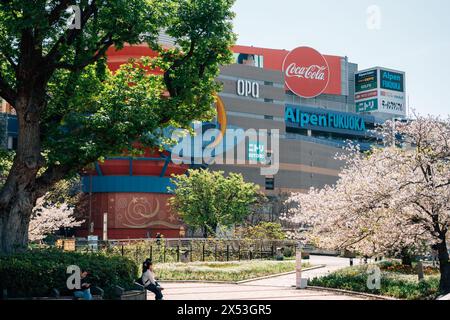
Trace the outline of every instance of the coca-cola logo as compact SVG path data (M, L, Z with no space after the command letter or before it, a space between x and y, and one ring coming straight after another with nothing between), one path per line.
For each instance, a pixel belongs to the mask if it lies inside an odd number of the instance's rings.
M328 64L325 58L317 51L308 47L300 47L291 51L286 57L283 64L283 68L285 76L285 83L288 89L297 95L306 98L313 98L323 93L327 87L330 79L330 72Z

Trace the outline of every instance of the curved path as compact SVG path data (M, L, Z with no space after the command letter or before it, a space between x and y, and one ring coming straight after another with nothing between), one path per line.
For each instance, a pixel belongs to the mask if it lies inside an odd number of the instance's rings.
M191 283L175 282L161 284L165 289L163 292L166 300L358 300L365 299L362 297L339 294L331 292L311 290L297 290L293 287L295 284L295 273L282 276L238 284ZM350 260L341 258L312 256L310 262L314 265L326 265L326 267L304 272L302 277L307 278L319 277L348 266ZM150 294L149 298L152 299L154 295ZM360 263L358 260L354 263Z

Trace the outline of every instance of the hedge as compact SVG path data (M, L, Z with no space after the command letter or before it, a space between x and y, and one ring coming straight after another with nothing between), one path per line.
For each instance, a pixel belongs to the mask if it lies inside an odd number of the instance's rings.
M439 294L439 276L428 276L421 282L403 278L397 274L389 272L382 272L381 285L381 290L372 290L368 288L367 283L368 276L367 272L367 266L357 266L337 271L322 277L313 279L308 283L313 286L340 289L364 293L375 294L401 299L414 300L434 300ZM418 276L412 275L413 278Z
M65 273L69 265L76 265L83 269L87 270L91 273L89 280L93 285L102 288L105 292L105 297L110 298L113 296L114 286L118 285L127 289L131 287L138 274L138 269L135 263L129 259L119 256L110 256L100 253L87 253L65 252L55 249L36 249L21 253L17 253L12 255L0 255L0 290L7 289L8 297L19 298L42 297L48 296L51 292L53 288L60 290L62 294L71 294L67 291L66 282L69 275Z

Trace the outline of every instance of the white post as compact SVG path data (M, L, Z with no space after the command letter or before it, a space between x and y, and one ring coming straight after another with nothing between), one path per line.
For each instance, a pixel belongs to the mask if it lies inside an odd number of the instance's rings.
M301 264L302 262L301 255L301 251L299 247L296 254L296 288L299 289L303 289L302 286L302 268Z
M105 212L103 216L103 241L107 241L108 239L108 216L106 212Z

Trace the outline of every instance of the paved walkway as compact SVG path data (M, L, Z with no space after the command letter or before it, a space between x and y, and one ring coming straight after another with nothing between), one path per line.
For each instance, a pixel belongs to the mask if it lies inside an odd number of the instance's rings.
M302 278L312 279L316 277L321 277L338 270L349 266L350 262L348 258L333 257L321 256L311 256L309 261L311 265L325 265L324 268L310 270L302 273ZM260 285L267 286L286 287L290 287L296 284L296 276L294 273L283 276L261 280L249 282L242 285ZM354 265L362 263L362 261L358 259L354 259Z
M166 300L359 300L364 298L313 290L297 290L293 287L295 284L295 273L283 276L249 282L240 285L232 284L190 283L161 283L165 289L163 292ZM305 271L301 276L305 278L311 278L325 275L329 273L348 266L349 264L349 259L338 258L334 257L326 257L312 256L310 262L312 265L326 265L326 267L309 271ZM154 299L151 293L149 298ZM360 261L355 261L356 265Z
M308 290L297 290L291 287L275 287L256 285L258 286L246 285L224 284L188 283L168 283L162 284L165 289L163 293L166 300L357 300L362 299L349 296L341 295L322 291ZM149 299L154 299L154 295L149 294Z

